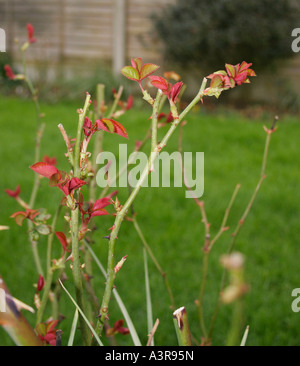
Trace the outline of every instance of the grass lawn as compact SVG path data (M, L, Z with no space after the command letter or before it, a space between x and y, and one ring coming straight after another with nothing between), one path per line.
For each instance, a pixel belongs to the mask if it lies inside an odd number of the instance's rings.
M236 249L245 255L245 274L250 290L244 298L244 311L245 325L251 325L247 345L300 345L300 315L291 311L292 290L300 286L299 268L300 254L299 226L300 218L300 168L299 144L300 126L298 118L286 116L280 119L278 130L272 136L267 167L267 178L263 183L260 192L236 242ZM270 126L273 116L250 120L237 113L223 110L218 112L194 111L188 118L188 125L184 128L183 151L205 152L205 191L203 198L213 235L218 231L227 205L236 184L240 182L241 188L228 219L229 230L225 232L215 246L210 256L209 271L204 307L205 321L208 326L217 299L222 270L219 260L221 255L227 251L232 233L248 202L259 178L265 139L264 125ZM198 317L194 300L198 297L202 270L202 249L204 241L204 230L199 209L192 199L185 199L185 188L146 188L142 189L134 204L141 229L162 267L167 273L177 306L186 306L192 333L199 341L201 337ZM21 197L26 201L30 195L33 173L28 167L33 163L33 148L35 135L34 108L30 101L4 97L0 102L0 145L1 167L0 194L0 225L10 225L10 231L0 231L0 273L14 296L33 306L34 289L33 284L38 281L26 232L26 225L19 228L9 216L20 209L16 202L4 193L4 189L21 185ZM142 245L132 224L126 220L120 230L116 253L117 259L127 254L128 258L116 279L116 286L131 315L143 344L147 343L147 327L143 254ZM67 161L64 157L65 147L57 127L59 123L63 124L70 135L75 136L77 121L76 109L81 105L60 103L55 105L42 105L42 110L45 114L46 129L42 145L42 155L56 156L59 169L68 169ZM169 299L161 277L149 258L150 281L154 319L159 318L160 324L155 337L156 345L177 345ZM143 138L148 127L151 110L146 106L139 111L130 111L119 119L129 133L128 152L132 150L136 140ZM107 240L103 239L114 222L112 216L96 217L98 227L93 248L102 262L106 264ZM233 306L223 305L216 323L213 345L224 345L231 322ZM53 214L62 194L58 189L48 187L47 181L43 179L35 208L46 207ZM63 345L67 342L74 311L74 307L66 296L62 294L61 311L65 318L60 325L63 332ZM116 135L105 134L104 150L118 151L118 143L127 143L124 139ZM104 285L103 277L94 265L94 284L100 299ZM122 317L113 299L110 314L111 324ZM170 141L166 151L177 151L178 130ZM0 345L12 345L11 340L4 331L0 328ZM46 241L43 237L38 247L45 265ZM67 275L69 279L64 285L73 293L71 271L67 264ZM120 188L118 197L122 204L129 193L126 188ZM132 344L129 337L117 336L119 344ZM58 257L60 251L60 243L55 238L54 251ZM26 313L28 320L34 325L34 316Z

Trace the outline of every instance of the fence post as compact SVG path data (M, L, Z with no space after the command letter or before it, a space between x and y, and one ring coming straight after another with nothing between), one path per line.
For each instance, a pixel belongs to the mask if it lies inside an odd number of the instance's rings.
M113 61L113 73L116 78L120 75L120 71L125 64L125 53L126 31L126 6L127 0L114 0L113 27L113 56L112 54Z

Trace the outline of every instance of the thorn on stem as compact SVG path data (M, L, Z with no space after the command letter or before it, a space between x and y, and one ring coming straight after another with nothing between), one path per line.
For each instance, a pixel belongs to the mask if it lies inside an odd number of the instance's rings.
M276 124L279 119L280 118L276 115L274 118L271 128L271 130L274 130Z

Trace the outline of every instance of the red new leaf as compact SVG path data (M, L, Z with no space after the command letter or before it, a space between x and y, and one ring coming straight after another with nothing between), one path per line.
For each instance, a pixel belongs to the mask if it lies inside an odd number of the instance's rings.
M10 66L9 65L5 65L4 68L6 75L10 80L14 80L16 77L16 76L13 72Z
M5 189L5 191L10 197L17 198L19 196L20 192L20 185L18 185L15 190L16 191L8 190L10 189Z
M43 289L45 281L44 282L44 277L41 275L39 275L39 277L37 285L37 291L41 291Z
M56 235L62 246L65 252L66 250L67 252L68 244L67 239L64 233L62 232L55 232Z
M110 199L111 198L105 197L104 198L98 199L94 204L92 207L91 213L91 217L104 215L108 215L108 213L104 208L112 203Z
M27 25L28 37L28 42L31 43L32 43L36 42L36 38L34 36L34 28L32 24L28 23Z
M58 169L54 166L48 163L44 162L38 162L31 166L30 169L31 169L35 172L49 179L51 178L51 176L57 173L58 173Z
M106 118L102 118L101 120L97 120L95 121L98 130L103 130L107 132L114 133L115 133L123 137L128 138L128 135L126 129L118 122L114 120Z
M43 162L44 162L51 165L55 166L57 163L57 161L55 157L52 158L46 155L43 157Z

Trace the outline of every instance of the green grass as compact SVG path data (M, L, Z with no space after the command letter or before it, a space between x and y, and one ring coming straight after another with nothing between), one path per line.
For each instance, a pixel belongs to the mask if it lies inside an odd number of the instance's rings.
M272 137L267 168L267 176L244 226L236 242L236 248L246 256L246 279L251 289L245 297L245 324L251 325L247 345L298 345L300 335L298 327L300 314L291 311L292 290L300 286L299 270L300 250L299 240L300 196L298 188L300 179L298 138L300 131L299 121L294 117L285 117L280 120L278 130ZM193 112L188 118L188 124L184 130L183 151L203 151L205 155L205 192L203 197L212 234L217 232L227 205L236 184L242 185L228 221L231 230L225 232L211 252L204 313L208 324L217 298L222 270L219 261L220 256L227 251L231 233L246 207L259 178L265 139L264 124L271 125L272 117L250 120L236 113L223 109L220 113ZM204 230L199 209L192 199L185 199L185 188L146 188L142 189L134 204L140 227L162 267L167 272L177 306L186 306L191 329L195 337L200 339L200 329L194 300L198 297L200 286ZM9 216L19 208L15 201L4 193L5 188L13 189L20 183L22 192L21 197L27 200L30 194L34 174L28 167L32 164L35 133L34 108L30 100L0 99L0 137L1 169L0 192L0 225L10 225L10 231L0 231L0 272L14 296L33 306L34 284L38 281L26 232L26 226L19 228ZM143 256L142 245L131 223L125 221L121 228L117 245L116 261L127 254L127 260L116 278L116 286L131 315L143 344L147 342L147 327ZM42 145L42 155L57 156L59 169L67 169L68 165L64 156L65 148L57 126L61 122L71 136L75 135L77 120L76 108L81 105L60 103L53 105L42 105L47 125ZM155 338L156 345L176 345L176 340L169 300L161 277L149 258L150 283L154 317L161 319ZM134 146L135 140L143 137L149 125L150 108L146 106L142 110L130 111L120 119L129 133L128 152ZM113 223L113 216L97 217L97 229L93 250L106 265L107 242L104 238ZM222 306L216 325L213 345L224 345L231 320L232 306ZM43 179L36 208L47 207L52 214L62 195L58 189L48 187L47 181ZM60 325L63 331L63 344L67 343L75 308L64 294L61 311L65 318ZM118 151L118 144L127 142L119 136L106 134L104 148L108 151ZM104 286L103 276L94 265L95 287L100 300ZM110 316L111 324L122 316L112 298ZM11 341L4 331L0 328L0 345L12 345ZM177 151L178 130L167 148L167 152ZM42 238L39 247L44 266L46 254L46 239ZM67 289L73 293L72 274L67 264ZM123 203L129 193L126 188L121 188L118 197ZM129 337L117 336L119 344L131 344ZM54 251L59 256L60 244L56 239ZM26 314L29 321L34 325L34 315ZM159 138L164 133L160 129ZM75 342L79 342L78 333Z

